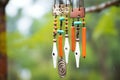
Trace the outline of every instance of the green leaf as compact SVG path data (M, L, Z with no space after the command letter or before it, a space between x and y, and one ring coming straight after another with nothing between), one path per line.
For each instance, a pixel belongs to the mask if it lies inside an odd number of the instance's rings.
M118 34L116 29L115 22L115 16L114 15L116 14L116 10L118 9L112 8L111 7L110 11L106 12L101 18L98 23L98 24L93 31L93 36L92 34L93 39L97 40L98 39L102 36L107 36L105 35L109 36L107 35L112 36L116 36Z

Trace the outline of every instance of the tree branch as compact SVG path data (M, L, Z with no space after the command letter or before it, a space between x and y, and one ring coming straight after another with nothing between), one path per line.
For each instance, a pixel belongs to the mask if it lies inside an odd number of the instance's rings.
M0 0L0 8L1 6L5 7L9 0Z
M120 5L120 0L112 0L114 1L109 1L96 6L88 7L86 9L86 13L95 12L99 12L107 8L112 6L116 6Z

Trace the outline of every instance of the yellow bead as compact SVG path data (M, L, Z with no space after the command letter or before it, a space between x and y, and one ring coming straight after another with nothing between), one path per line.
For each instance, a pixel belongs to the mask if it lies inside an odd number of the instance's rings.
M83 22L81 23L84 25L87 23Z
M68 20L68 18L64 18L67 20Z
M57 24L57 22L54 22L54 24Z
M68 27L68 25L65 25L65 27Z

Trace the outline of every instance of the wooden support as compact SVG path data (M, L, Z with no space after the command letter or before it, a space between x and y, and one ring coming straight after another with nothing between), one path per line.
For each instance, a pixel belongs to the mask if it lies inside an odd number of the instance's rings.
M83 7L79 7L81 8L75 8L71 11L70 16L72 18L77 18L79 16L81 18L85 17L85 8Z

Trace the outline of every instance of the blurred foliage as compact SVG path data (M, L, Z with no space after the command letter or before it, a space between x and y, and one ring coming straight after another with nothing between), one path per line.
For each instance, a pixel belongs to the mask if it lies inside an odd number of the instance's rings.
M72 52L70 52L69 64L67 66L67 74L65 78L62 79L65 80L105 80L107 76L107 80L118 80L117 75L117 71L120 70L116 67L119 66L120 68L120 48L119 50L120 44L120 26L119 28L120 22L120 8L118 7L111 7L98 13L88 13L86 16L86 20L87 26L86 24L87 30L87 55L86 59L81 58L80 61L80 68L76 70L75 64L75 60L74 56ZM20 74L23 69L26 69L30 71L31 75L31 80L61 80L61 79L58 74L57 69L54 69L52 63L52 58L51 54L52 50L52 38L53 18L51 14L52 13L47 13L40 19L33 19L33 23L30 29L30 34L26 36L21 34L17 29L15 24L12 24L22 16L20 14L13 18L7 16L7 26L8 24L7 30L8 28L7 37L7 41L8 63L9 76L8 80L23 80L20 78ZM86 0L86 6L89 6L103 2L105 0Z

